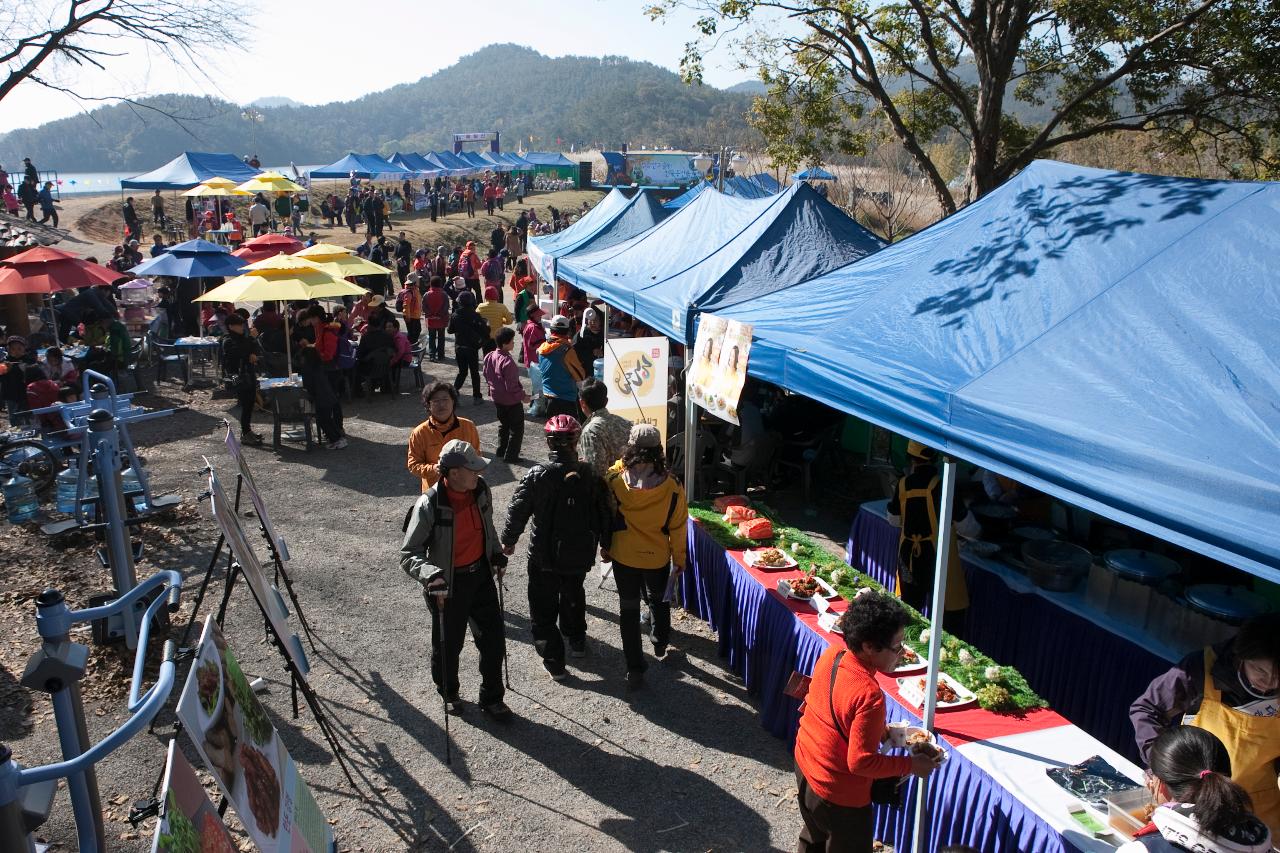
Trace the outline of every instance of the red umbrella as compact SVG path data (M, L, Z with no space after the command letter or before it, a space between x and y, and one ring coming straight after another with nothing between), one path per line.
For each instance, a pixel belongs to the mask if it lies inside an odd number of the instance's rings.
M302 242L283 234L265 234L247 241L232 254L251 263L281 254L291 254L304 248Z
M0 261L0 295L35 294L47 294L66 289L86 286L107 285L127 276L101 265L87 261L65 251L46 247L37 247Z

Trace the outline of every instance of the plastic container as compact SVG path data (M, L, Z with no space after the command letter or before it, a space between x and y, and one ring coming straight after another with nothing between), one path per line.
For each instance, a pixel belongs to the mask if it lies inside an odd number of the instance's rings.
M39 502L32 480L16 472L9 471L2 485L8 521L15 525L25 523L34 519L39 510Z
M78 472L75 467L65 469L56 476L56 496L55 503L57 511L67 514L74 514L76 501Z
M1103 798L1107 804L1108 824L1128 840L1132 840L1135 833L1148 824L1149 818L1143 819L1143 814L1147 808L1154 805L1152 794L1144 786L1130 790L1107 794Z
M121 477L123 492L126 500L132 502L136 511L142 512L148 509L145 495L139 478L133 467L131 466L123 471Z

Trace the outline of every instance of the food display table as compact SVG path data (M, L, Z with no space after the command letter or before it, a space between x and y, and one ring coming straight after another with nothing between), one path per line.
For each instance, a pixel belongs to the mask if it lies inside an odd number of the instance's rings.
M1190 649L1173 648L1146 630L1101 610L1087 600L1083 586L1072 592L1050 592L1033 585L1024 574L996 559L961 551L971 601L961 638L1001 663L1018 669L1036 692L1073 723L1130 759L1138 759L1128 708L1155 677L1168 669ZM863 503L852 524L846 550L847 562L892 589L899 531L888 522L885 500Z
M1098 754L1135 781L1143 779L1140 769L1051 710L1038 710L1021 717L1002 716L975 708L938 713L936 729L950 756L929 782L929 850L945 844L968 844L980 850L1049 853L1075 850L1104 853L1114 846L1083 833L1066 813L1071 797L1044 775L1047 768L1071 765ZM818 627L816 614L807 603L784 598L775 590L778 574L747 567L740 552L726 550L692 520L689 527L689 568L680 578L688 612L707 620L718 634L720 652L760 700L762 725L775 736L792 740L799 721L799 702L782 692L792 671L811 673L816 660L836 637ZM876 808L876 836L901 851L909 848L914 805L914 779L903 809ZM895 679L879 676L888 699L888 720L921 724L915 709L897 693ZM844 610L846 602L833 602L832 610Z

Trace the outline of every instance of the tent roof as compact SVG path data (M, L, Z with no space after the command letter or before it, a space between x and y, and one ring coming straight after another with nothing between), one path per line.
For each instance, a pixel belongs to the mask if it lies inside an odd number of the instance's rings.
M856 264L720 313L755 325L750 372L1047 491L1058 497L1274 581L1280 581L1280 485L1271 474L1280 452L1280 311L1272 272L1280 252L1280 184L1193 180L1090 169L1038 160L1013 180L956 214Z
M626 241L644 232L666 218L671 212L663 208L655 193L644 189L633 193L630 198L620 189L614 188L608 195L573 225L561 232L531 239L529 255L544 281L555 281L559 260L577 253L599 251Z
M311 177L323 179L328 178L347 178L353 171L358 178L373 179L399 179L407 176L412 178L412 173L376 154L359 154L352 152L334 163L310 171Z
M780 287L826 273L880 249L883 243L806 184L795 185L783 192L760 199L745 200L705 190L695 200L644 233L612 247L568 257L557 264L559 277L635 315L660 333L686 343L693 339L693 318L698 311L710 311L757 298Z
M768 173L760 173L749 177L739 176L726 179L723 192L728 195L744 198L761 198L781 191L780 185ZM683 207L695 198L705 189L714 186L713 182L704 180L695 184L684 193L666 202L664 206L670 209L677 209Z
M558 152L538 152L530 151L521 155L526 161L535 166L542 167L576 167L576 164L568 159Z
M156 189L169 190L188 189L215 176L226 178L238 184L254 178L261 171L249 166L233 154L194 152L188 151L181 154L166 164L152 171L122 180L121 187L125 189Z
M792 180L823 180L834 181L838 179L834 174L820 167L815 167L793 174Z
M473 172L477 169L474 164L458 155L448 151L440 151L436 152L432 152L432 158L447 168L453 170L460 170L468 173Z
M430 163L418 153L404 153L396 152L389 160L393 164L429 177L433 177L441 171L438 167Z

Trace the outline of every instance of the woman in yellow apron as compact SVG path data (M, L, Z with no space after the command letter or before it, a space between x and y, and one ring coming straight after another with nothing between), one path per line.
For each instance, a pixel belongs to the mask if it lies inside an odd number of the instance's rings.
M1231 757L1232 779L1249 793L1255 814L1268 824L1274 838L1280 838L1280 614L1271 614L1248 621L1233 640L1189 655L1176 667L1154 680L1130 710L1140 752L1146 760L1152 741L1167 727L1183 723L1203 728L1220 738Z
M887 508L891 523L899 527L898 594L906 602L921 612L932 599L939 534L939 518L941 495L941 477L935 459L935 451L914 440L908 443L907 454L912 464L910 471L899 481ZM948 629L954 633L952 622L961 620L969 604L967 588L959 556L957 537L952 535L947 562L947 586L943 617ZM953 530L967 532L967 528L978 526L958 500L953 511Z

